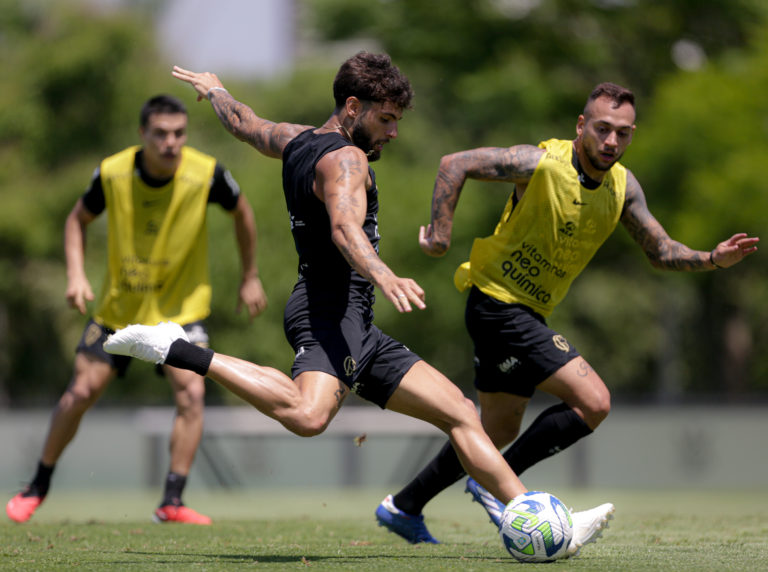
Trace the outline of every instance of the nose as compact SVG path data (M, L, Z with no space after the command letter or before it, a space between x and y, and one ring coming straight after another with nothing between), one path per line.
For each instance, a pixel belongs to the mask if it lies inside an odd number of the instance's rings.
M389 127L387 131L387 136L391 139L393 139L397 137L398 133L398 126L396 122L393 122Z
M610 131L604 140L605 144L614 147L618 146L618 136L616 132L614 131Z

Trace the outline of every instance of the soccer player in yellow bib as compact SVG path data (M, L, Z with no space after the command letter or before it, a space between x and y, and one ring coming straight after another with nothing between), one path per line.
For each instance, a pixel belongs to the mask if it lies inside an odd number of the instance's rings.
M86 192L76 203L65 223L65 247L68 283L66 295L69 305L85 315L94 295L84 269L86 228L102 212L107 211L107 269L103 289L78 345L71 382L55 407L36 473L30 484L7 503L6 512L16 522L26 522L46 497L56 462L76 433L83 414L99 399L114 376L123 376L132 358L105 353L103 343L111 332L131 324L152 324L171 319L184 326L190 341L208 347L208 335L203 321L210 313L211 290L208 268L206 213L208 203L216 203L232 214L242 270L238 309L244 305L252 319L267 306L255 261L256 231L252 209L229 172L212 157L186 146L188 117L184 103L170 96L160 95L150 99L141 107L139 132L142 146L132 146L101 161ZM211 523L210 518L185 506L180 498L203 432L204 377L188 370L161 366L172 387L177 409L170 440L170 464L162 500L153 517L156 522Z
M709 251L696 251L672 239L649 211L643 191L633 174L619 162L635 131L634 93L613 83L602 83L594 89L577 121L575 140L548 139L537 146L519 145L508 148L477 148L442 157L433 192L431 224L420 229L419 244L431 256L442 256L450 246L453 216L466 179L513 182L514 188L493 235L475 240L469 261L459 267L453 280L460 291L469 290L465 320L475 348L475 380L484 428L498 449L513 443L503 455L518 476L537 462L563 450L594 431L610 412L610 394L602 379L564 336L550 329L545 320L566 294L571 284L620 221L658 269L700 271L731 267L756 250L758 239L737 233ZM430 499L465 475L452 447L448 444L403 490L393 496L392 504L407 515L417 516ZM574 536L571 553L597 538L606 521L591 512L603 510L609 519L610 505L574 514ZM563 400L546 410L518 437L524 412L536 388ZM466 488L485 508L496 526L504 506L470 478Z

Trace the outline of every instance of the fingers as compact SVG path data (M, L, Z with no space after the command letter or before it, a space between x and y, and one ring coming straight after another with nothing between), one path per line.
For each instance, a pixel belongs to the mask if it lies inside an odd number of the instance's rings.
M399 312L412 312L412 305L421 310L426 308L424 291L413 281L409 279L405 279L389 298Z
M254 318L261 314L265 310L267 306L266 300L258 300L248 305L248 307L250 318Z
M86 306L85 301L82 295L75 295L71 296L68 296L67 299L69 306L74 309L77 309L81 315L85 315L86 311Z

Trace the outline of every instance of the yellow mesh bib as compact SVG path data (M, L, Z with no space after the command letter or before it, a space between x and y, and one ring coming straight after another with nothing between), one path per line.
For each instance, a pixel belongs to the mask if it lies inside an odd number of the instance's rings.
M493 235L474 240L469 260L457 269L453 280L460 291L474 284L483 292L503 302L524 304L547 317L566 294L572 282L615 228L623 208L626 186L626 169L618 163L611 168L597 189L591 190L581 186L576 170L572 164L572 141L550 139L538 145L547 151L540 160L519 203L514 207L511 195Z
M100 170L108 218L108 261L107 274L94 318L109 328L116 329L132 323L155 324L164 320L172 320L184 324L205 318L210 312L211 289L208 270L208 241L206 223L207 202L216 160L187 146L182 149L182 158L174 178L161 188L150 187L142 181L135 166L135 158L138 147L132 147L103 160Z

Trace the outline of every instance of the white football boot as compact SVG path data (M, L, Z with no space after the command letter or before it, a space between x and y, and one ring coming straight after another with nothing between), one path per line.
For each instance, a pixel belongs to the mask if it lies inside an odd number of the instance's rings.
M167 357L171 344L178 339L188 340L187 334L179 324L172 322L162 322L154 326L140 325L134 324L121 329L110 335L103 346L105 351L113 354L129 356L162 365Z
M609 526L608 521L612 519L615 508L612 503L606 503L588 510L575 512L571 510L571 515L573 523L573 535L564 558L568 558L578 556L581 548L586 544L594 542L602 536L602 531Z

